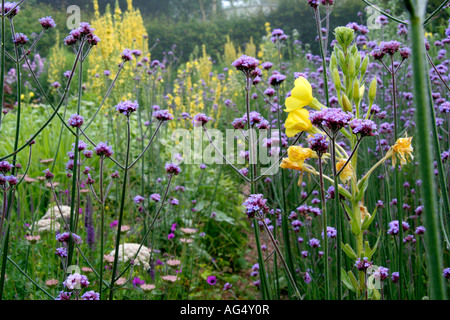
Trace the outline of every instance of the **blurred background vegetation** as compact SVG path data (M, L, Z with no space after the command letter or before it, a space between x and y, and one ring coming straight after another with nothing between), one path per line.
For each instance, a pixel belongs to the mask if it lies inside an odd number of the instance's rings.
M223 55L224 47L228 36L235 45L244 49L251 37L257 47L260 43L262 38L265 34L264 23L268 21L273 28L282 28L287 35L298 34L298 39L305 43L310 43L312 52L317 54L315 24L306 0L141 0L133 0L133 6L139 9L142 15L148 32L150 45L159 39L160 43L152 52L152 56L157 59L161 59L164 51L170 50L174 44L182 62L189 60L189 56L194 50L196 46L201 48L202 44L206 44L207 53L215 60ZM40 29L37 19L51 12L58 25L59 32L64 36L67 32L66 19L70 14L65 13L69 5L78 5L81 9L81 20L90 22L94 17L93 0L29 0L23 8L27 13L18 22L17 29L26 34L31 34ZM361 0L337 0L332 12L331 23L331 28L347 24L350 20L366 25L365 16L359 17L358 12L364 13L365 5ZM405 12L402 1L382 0L372 0L371 2L389 10L398 16ZM123 11L127 9L127 0L99 0L100 13L104 13L108 5L113 9L118 4ZM41 43L39 50L43 56L47 55L54 40L47 37ZM436 18L441 21L432 24L434 28L446 28L448 17L448 13ZM440 4L440 0L430 0L429 5L430 12Z

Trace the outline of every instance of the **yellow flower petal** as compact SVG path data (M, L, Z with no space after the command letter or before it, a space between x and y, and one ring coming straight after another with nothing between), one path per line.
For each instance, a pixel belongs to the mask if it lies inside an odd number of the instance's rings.
M288 117L285 122L286 134L289 137L293 137L298 133L304 131L308 131L312 128L312 124L309 118L309 111L305 109L299 109L293 111L289 113Z
M285 112L291 112L297 109L303 108L311 103L313 99L312 93L312 89L311 85L305 77L300 77L295 80L295 87L291 91L291 96L287 98L285 103L286 107Z

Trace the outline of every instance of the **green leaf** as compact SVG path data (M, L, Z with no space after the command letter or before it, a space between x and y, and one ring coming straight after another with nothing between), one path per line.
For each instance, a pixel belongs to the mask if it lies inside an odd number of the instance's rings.
M348 191L343 188L339 187L338 190L339 188L339 193L346 198L350 200L351 200L352 196Z
M344 202L342 202L344 205L344 207L349 217L353 219L353 212L349 206Z
M362 228L360 228L364 231L368 229L372 223L376 214L377 210L376 208L373 213L369 219L368 216L366 216L362 225Z
M348 275L349 277L351 282L352 282L353 287L359 292L361 289L357 280L353 273L350 271L349 270Z
M230 224L233 225L235 224L235 220L231 217L225 214L224 212L216 210L216 215L215 220L219 222L225 222Z
M381 299L381 295L379 291L377 289L373 289L372 291L372 295L371 300L379 300Z
M358 236L361 232L361 228L359 224L358 223L358 218L355 218L351 220L352 233L356 236Z
M346 272L342 267L341 269L341 278L344 285L349 289L354 292L356 292L356 289L354 288L352 283L349 277Z
M379 234L377 240L374 246L371 251L372 256L374 255L377 249L381 236L381 231L380 229Z
M351 248L349 244L345 244L345 246L342 242L341 247L344 252L345 252L348 257L354 261L358 260L357 259L357 255L353 249Z

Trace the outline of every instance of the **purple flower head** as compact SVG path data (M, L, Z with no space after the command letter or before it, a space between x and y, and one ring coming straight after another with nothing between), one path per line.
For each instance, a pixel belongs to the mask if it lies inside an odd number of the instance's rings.
M162 122L163 122L175 119L174 118L173 115L168 111L170 110L159 110L155 112L154 111L153 115L156 119Z
M146 283L145 282L145 281L140 279L139 277L134 277L133 281L132 282L134 287L140 286Z
M112 150L112 146L108 146L107 143L103 142L99 142L95 148L94 149L95 153L99 156L104 156L108 157L112 156L113 152Z
M56 24L54 20L51 16L47 16L49 17L44 17L38 20L43 28L47 30L48 29L56 27Z
M310 136L307 140L308 143L310 148L318 154L320 155L325 154L329 146L329 141L328 141L326 136L318 133L317 133L312 136Z
M246 119L242 118L237 118L233 120L231 124L236 129L245 129L245 126L247 122Z
M139 106L136 100L133 102L128 100L122 102L117 105L116 104L116 109L118 112L123 114L128 117L131 113L136 111Z
M320 0L308 0L308 4L311 8L316 9L318 8L320 4Z
M70 300L71 296L72 293L70 292L59 291L61 292L59 294L55 300Z
M155 194L150 195L150 199L156 202L162 201L161 200L161 196L157 193L153 193Z
M112 173L111 176L112 179L116 179L119 178L119 173L120 172L116 171Z
M77 128L80 128L84 121L84 118L81 116L77 114L72 114L69 119L68 122L69 126Z
M174 238L175 238L175 234L174 233L170 233L169 235L168 233L168 240L170 240Z
M181 171L180 167L176 164L172 162L173 163L166 163L165 165L165 169L168 174L178 175Z
M94 292L96 291L91 290L83 294L81 297L82 300L99 300L100 298L100 297L99 293Z
M286 76L279 73L275 73L269 77L268 82L269 84L276 87L286 80Z
M60 247L56 249L55 254L58 256L62 258L66 258L68 255L67 249L63 247Z
M110 228L112 229L118 226L118 222L119 224L118 220L114 220L114 221L110 223Z
M335 133L347 125L353 116L339 108L330 108L315 112L310 115L310 120L315 126L328 128L333 133Z
M439 106L439 112L442 113L450 113L450 102L447 102L447 101L443 103Z
M133 201L137 204L139 204L143 202L144 201L144 197L143 197L139 195L138 195L134 197Z
M13 38L13 41L16 45L21 46L25 45L29 40L29 39L25 34L21 33L16 33Z
M207 283L210 285L216 285L217 283L217 277L215 276L209 276L207 279Z
M284 35L284 31L281 29L274 29L272 32L272 36L279 36Z
M358 258L356 261L355 265L359 271L366 271L373 263L374 262L369 262L367 257L362 258L364 259Z
M259 64L259 60L255 58L246 55L242 55L242 56L233 62L232 65L234 67L238 70L243 71L246 75L250 75L250 72L257 68Z
M422 226L418 226L415 231L416 234L418 235L422 235L424 234L426 230L425 227Z
M93 46L96 46L101 40L97 35L93 35L87 39L87 42Z
M336 238L337 236L337 230L335 228L327 226L327 237L330 238ZM324 235L322 230L322 238L324 238Z
M262 194L251 194L243 204L246 208L246 213L249 218L253 218L254 217L256 213L262 214L267 213L269 212L269 208L266 204L267 201Z
M391 277L391 279L393 283L397 283L399 280L399 272L392 272Z
M131 50L130 49L126 49L122 52L121 56L124 62L125 61L129 61L133 60L133 55Z
M304 282L307 284L309 284L312 280L312 279L309 273L307 272L306 271L303 277ZM317 0L308 0L311 1L319 1Z
M179 203L178 199L174 198L170 200L170 204L176 206L174 205L179 205Z
M16 2L5 2L4 5L4 11L3 9L4 14L9 14L9 17L12 18L19 13L20 9Z
M261 64L261 66L264 70L268 70L273 67L273 63L269 62L265 62Z
M63 283L64 287L69 290L77 290L88 287L90 283L88 279L85 275L77 274L79 273L73 273L75 274L70 274Z
M375 60L382 60L385 55L385 53L378 48L375 49L370 53Z
M381 51L385 54L387 54L394 55L400 48L400 42L393 40L392 41L384 42L385 41L381 42L381 43L379 47Z
M446 279L450 279L450 268L446 268L445 270L444 268L443 275Z
M379 268L375 270L372 274L375 279L381 281L383 281L387 279L389 275L389 269L381 266Z
M315 238L311 238L308 243L312 248L317 248L321 246L320 243L320 241L319 240Z
M227 291L231 289L232 288L232 284L231 284L227 282L224 286L223 289L223 291Z
M353 119L350 123L350 127L352 130L353 134L358 134L362 137L373 136L378 135L377 129L377 125L372 120L364 119Z
M5 174L6 173L7 173L13 169L13 167L9 162L5 161L1 161L0 164L0 172Z
M207 123L212 120L212 118L205 115L207 114L204 113L200 113L195 115L193 120L192 122L195 127L198 127L203 126Z
M54 174L51 173L49 169L45 169L43 172L44 174L46 179L49 180L53 179L54 178Z
M410 49L406 47L399 49L399 52L402 58L405 59L409 58L409 57L411 54L411 49Z

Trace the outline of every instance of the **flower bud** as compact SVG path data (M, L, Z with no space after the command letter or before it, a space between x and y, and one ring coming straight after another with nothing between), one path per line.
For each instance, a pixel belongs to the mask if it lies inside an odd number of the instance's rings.
M353 84L353 99L356 104L360 104L359 103L361 99L360 90L359 81L360 80L356 79Z
M348 68L348 75L351 77L355 75L356 71L356 61L354 57L351 57L349 61Z
M377 87L377 77L375 76L371 82L370 84L368 96L369 98L369 105L372 105L376 97Z
M339 72L337 68L334 68L333 71L332 75L334 84L337 92L339 92L341 89L341 82Z
M342 96L342 107L344 111L348 112L352 112L352 105L350 101L347 96L343 93Z
M345 50L349 47L355 38L356 36L354 30L350 28L346 27L336 27L334 31L335 37L340 47Z
M361 70L360 72L362 78L365 74L366 73L369 62L369 57L370 56L366 55L362 62L361 66Z

